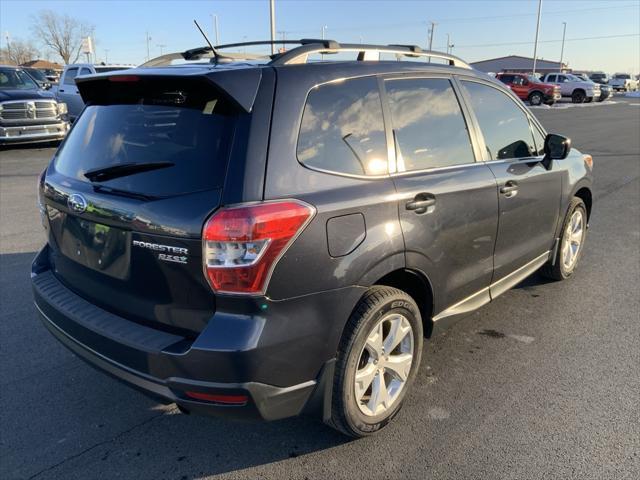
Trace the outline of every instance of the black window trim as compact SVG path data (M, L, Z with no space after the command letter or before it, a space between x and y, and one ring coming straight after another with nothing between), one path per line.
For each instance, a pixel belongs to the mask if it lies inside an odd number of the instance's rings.
M535 146L535 140L533 136L533 128L537 128L544 138L547 134L545 130L538 121L517 96L509 89L504 88L502 84L497 84L480 78L461 75L455 75L456 82L474 82L493 88L503 93L512 100L517 107L524 113L528 120L532 140ZM493 159L489 158L484 137L480 128L478 120L471 106L471 101L464 89L462 84L460 83L459 87L461 91L463 100L467 105L470 118L477 132L477 140L479 144L482 161L488 163L504 163L518 161L531 161L539 158L539 155L526 157L503 159Z
M298 120L298 131L296 139L295 157L298 164L303 167L310 170L322 173L343 177L374 181L386 179L390 178L390 172L389 167L392 161L391 152L394 149L389 137L390 131L388 121L389 117L385 114L384 109L383 93L379 75L375 74L370 74L366 75L357 75L333 79L315 84L307 90ZM298 147L297 147L301 132L303 115L308 102L310 93L315 89L322 86L330 84L363 78L368 78L373 77L377 82L378 91L380 96L383 118L383 125L387 150L387 173L378 175L361 175L324 169L306 164L298 158ZM393 155L393 163L395 166L395 152Z
M478 147L476 130L466 104L461 95L460 87L457 83L454 75L445 73L427 72L412 72L404 74L400 73L383 74L379 75L379 79L382 90L383 112L385 118L385 125L392 150L392 156L389 157L390 174L392 177L417 175L442 171L473 167L478 165L482 165L482 159L481 152ZM437 78L449 80L458 101L467 130L475 161L461 164L398 172L396 169L396 149L390 109L388 98L384 82L391 80L414 79L417 78L426 79Z

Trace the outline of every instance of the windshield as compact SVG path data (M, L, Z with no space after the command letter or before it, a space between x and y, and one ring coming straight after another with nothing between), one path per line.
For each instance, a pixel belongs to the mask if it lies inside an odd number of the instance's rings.
M592 73L591 78L598 79L602 79L606 78L606 74L593 74Z
M630 75L626 74L616 74L614 77L617 79L630 79Z
M572 81L581 81L583 80L574 75L570 74L566 74L567 78Z
M116 170L135 164L133 171L116 177L108 175L100 181L100 185L129 192L157 196L169 196L221 187L225 175L230 145L236 123L237 115L232 113L222 100L209 98L196 107L140 104L88 105L81 114L57 155L54 165L55 169L63 175L85 181L92 176L91 172L105 169ZM169 168L145 168L144 165L161 163ZM172 92L175 96L184 92Z
M541 82L539 78L535 76L530 74L531 75L527 75L527 80L528 78L529 82L536 83L541 83Z
M41 70L35 69L26 69L27 73L36 80L39 81L44 82L48 82L48 80L45 75Z
M21 90L38 89L37 85L34 81L28 74L21 70L13 69L0 69L0 89L8 90L19 89Z
M96 73L108 72L112 71L125 70L130 68L132 67L111 67L107 66L105 67L101 67L95 66Z

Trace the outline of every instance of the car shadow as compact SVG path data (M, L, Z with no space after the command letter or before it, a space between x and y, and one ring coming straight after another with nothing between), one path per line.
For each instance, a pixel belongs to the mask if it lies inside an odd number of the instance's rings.
M536 272L512 288L515 290L521 289L525 290L534 289L534 288L552 283L557 283L553 280L547 278L538 272Z

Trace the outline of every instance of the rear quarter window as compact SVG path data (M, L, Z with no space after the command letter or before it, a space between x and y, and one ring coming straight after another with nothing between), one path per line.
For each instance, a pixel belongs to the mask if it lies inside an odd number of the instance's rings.
M314 88L309 92L303 114L297 145L297 157L300 163L311 168L331 172L355 175L383 175L388 173L387 150L380 94L376 77L364 77L321 85Z

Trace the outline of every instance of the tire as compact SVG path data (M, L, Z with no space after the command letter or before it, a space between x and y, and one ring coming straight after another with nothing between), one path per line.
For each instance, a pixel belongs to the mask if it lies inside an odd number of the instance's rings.
M568 278L573 274L583 252L586 238L587 226L587 212L586 207L582 199L574 197L570 204L562 226L562 235L553 261L546 264L541 268L540 273L544 276L551 279L560 281ZM573 253L574 241L571 242L571 246L567 246L570 236L571 231L575 232L576 223L572 223L577 215L581 216L581 227L579 236L575 235L573 240L580 240L576 250ZM573 256L570 262L567 262L567 248L571 248Z
M577 104L582 103L583 103L586 97L585 91L581 90L576 90L571 94L572 102Z
M528 96L528 100L531 106L538 106L542 104L543 102L543 95L539 92L533 92Z
M586 98L584 103L591 103L593 101L593 97L588 97Z
M414 300L405 292L391 287L375 286L368 290L359 302L348 320L338 349L332 396L332 413L329 424L346 435L357 438L371 435L389 423L401 409L406 394L414 380L420 363L423 343L423 330L420 312ZM390 342L392 331L400 332L396 337L400 343L390 352L384 352L383 344ZM363 378L362 382L356 384L356 371ZM404 384L396 372L396 367L405 378ZM407 352L411 351L410 367L407 361ZM383 395L375 396L376 386ZM376 354L381 348L383 355ZM371 345L379 345L377 349ZM378 400L385 398L386 402Z

